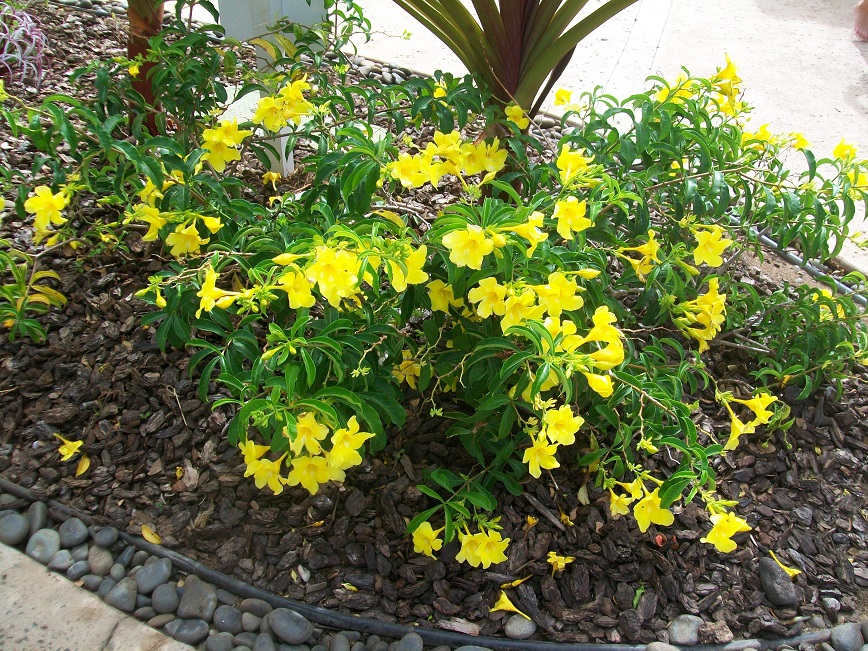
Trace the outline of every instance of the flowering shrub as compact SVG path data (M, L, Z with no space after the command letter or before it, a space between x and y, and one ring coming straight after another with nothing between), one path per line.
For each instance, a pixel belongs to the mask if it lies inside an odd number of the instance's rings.
M262 91L253 119L243 125L216 115L227 100L226 82L241 73L236 53L178 25L176 41L153 43L154 76L169 80L157 137L142 129L140 115L128 120L130 61L94 66L99 92L91 104L55 96L39 107L3 109L5 118L44 151L73 140L77 178L49 156L49 175L17 196L20 213L33 215L34 240L95 239L109 227L123 234L139 229L174 258L137 294L156 307L148 317L160 346L189 346L203 401L218 383L225 393L212 404L236 406L228 432L257 487L277 493L299 485L312 494L331 482L339 482L406 419L405 391L419 393L425 413L448 421L447 436L477 464L471 472L439 468L419 487L432 504L407 524L416 552L432 556L453 538L461 542L457 560L485 568L505 560L509 543L494 516L496 484L517 495L527 475L540 479L553 468L586 466L607 495L612 516L632 516L641 530L672 524L678 500L703 499L712 522L703 539L725 553L748 525L714 494L715 474L708 460L735 448L762 427L786 427L787 410L773 394L792 382L808 393L824 379L837 379L865 355L866 330L851 299L804 288L759 297L729 275L739 247L756 247L758 230L823 260L837 251L865 188L862 163L850 152L817 161L800 137L748 132L732 62L707 79L656 80L654 88L623 103L590 93L564 117L564 136L552 146L519 132L521 115L501 113L468 79L411 80L398 87L334 82L314 48L275 53L283 72L238 80L238 95ZM310 180L297 191L257 201L238 162L267 157L267 140L285 129ZM705 366L702 355L720 344L750 356L757 389L734 393ZM694 421L693 396L709 386L731 423L729 432L703 430ZM404 197L429 186L454 191L454 200L429 220L419 219ZM101 226L86 223L70 209L83 193L97 195L110 210ZM783 165L782 155L802 150L810 170L795 180ZM218 57L226 80L196 63ZM481 137L493 123L510 135L504 140ZM573 559L551 556L553 574ZM183 94L177 81L200 76ZM796 345L808 347L807 358L793 354Z

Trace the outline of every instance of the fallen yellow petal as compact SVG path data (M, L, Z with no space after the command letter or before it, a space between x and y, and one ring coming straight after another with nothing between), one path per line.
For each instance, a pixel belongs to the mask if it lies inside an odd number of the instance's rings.
M783 564L775 554L773 551L769 550L769 553L773 560L788 574L790 578L794 578L796 576L802 572L797 569L789 567Z
M88 455L84 454L81 458L79 462L75 473L75 477L78 477L82 475L87 472L90 467L90 459Z
M152 529L148 526L143 524L141 530L143 538L147 541L153 544L157 545L161 544L161 537Z
M501 588L504 589L514 588L531 578L532 575L525 576L526 577L509 582L500 585Z
M515 607L505 592L501 591L500 597L493 607L492 607L489 612L502 611L514 612L524 617L529 620L531 620L531 618L519 609Z

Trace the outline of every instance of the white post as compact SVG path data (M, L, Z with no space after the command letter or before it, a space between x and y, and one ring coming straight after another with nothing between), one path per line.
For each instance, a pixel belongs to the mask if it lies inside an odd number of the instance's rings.
M323 0L313 0L309 3L305 0L219 0L220 23L225 28L227 36L243 41L265 34L270 26L284 19L306 26L312 26L326 20L327 16ZM286 152L288 135L279 134L268 142L280 153L277 159L269 151L270 170L278 172L284 177L295 170L292 152ZM262 68L265 61L258 56L257 61L258 67ZM255 105L246 117L248 120L255 109ZM237 114L245 110L232 112Z

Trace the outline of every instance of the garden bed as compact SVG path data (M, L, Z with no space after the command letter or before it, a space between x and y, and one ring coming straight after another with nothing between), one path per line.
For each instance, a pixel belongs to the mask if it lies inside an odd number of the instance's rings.
M343 486L327 486L313 497L297 486L278 496L254 488L240 454L225 438L231 412L200 401L186 368L189 352L158 349L153 328L140 325L149 307L134 296L167 261L134 235L127 240L129 250L116 249L82 258L63 248L42 254L39 267L56 271L68 306L40 318L50 334L42 346L22 340L0 344L0 473L43 499L57 499L125 531L138 534L146 524L161 535L163 545L246 582L299 601L382 620L487 635L501 635L510 613L491 610L504 584L531 576L511 591L516 605L534 619L538 638L566 642L651 642L667 638L667 624L681 613L698 615L710 625L701 628L702 642L726 642L733 637L782 637L845 620L864 619L868 568L868 523L866 519L866 373L845 382L842 401L823 388L803 402L789 396L795 423L787 432L753 435L735 451L714 461L720 496L738 502L737 512L754 528L734 553L720 554L701 542L705 512L697 503L676 507L675 524L640 533L631 517L612 519L606 494L594 487L591 476L556 469L540 480L526 479L523 496L496 493L505 537L511 538L507 561L486 571L455 562L458 542L446 545L436 560L415 554L406 523L431 504L416 486L433 466L471 467L470 457L456 458L456 445L445 437L445 423L422 412L418 394L406 393L407 423L391 432L386 449L349 472ZM123 23L118 19L36 5L31 8L49 35L52 68L39 93L88 91L70 86L67 73L87 58L122 54ZM795 579L796 592L775 598L762 580L770 550L801 573ZM749 380L737 348L726 355L713 346L705 362L734 385ZM74 478L75 465L59 461L54 433L83 441L92 469ZM764 292L774 291L781 277L770 272L769 261L761 268L742 263L737 276ZM727 427L728 418L710 391L696 395L705 424ZM24 144L3 130L3 164L14 165L28 160ZM22 246L27 231L7 206L0 235ZM552 549L577 560L554 577L545 555ZM12 83L8 89L30 100L35 93Z

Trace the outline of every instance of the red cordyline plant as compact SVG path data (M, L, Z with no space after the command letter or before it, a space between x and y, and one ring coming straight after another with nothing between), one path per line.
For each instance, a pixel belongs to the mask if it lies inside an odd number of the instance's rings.
M488 85L496 101L504 106L514 101L532 117L537 113L545 97L566 67L578 43L595 29L637 0L609 0L572 26L573 22L587 4L589 0L498 0L471 0L478 19L458 0L393 0L419 21L450 48L471 72Z
M46 37L37 21L25 10L3 4L0 8L0 75L7 74L10 81L17 79L23 84L31 74L35 79L37 86L41 84L43 73L43 66Z

